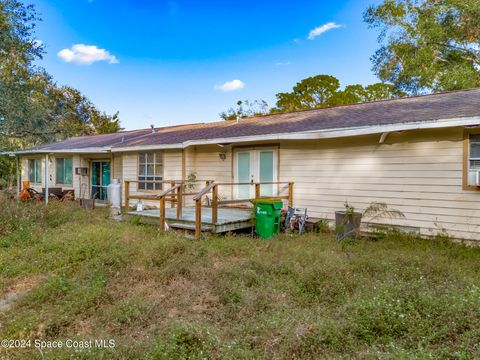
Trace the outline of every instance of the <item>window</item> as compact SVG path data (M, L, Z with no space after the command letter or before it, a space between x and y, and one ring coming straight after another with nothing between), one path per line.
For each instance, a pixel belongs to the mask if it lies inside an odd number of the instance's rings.
M56 184L72 185L72 159L70 158L57 158L56 161Z
M41 169L41 160L37 159L32 159L28 160L28 177L30 182L35 183L40 183L42 182Z
M476 127L472 128L468 128L464 130L463 157L463 190L480 190L480 169L480 127Z
M162 190L162 183L148 183L154 181L159 181L163 180L163 152L147 152L139 154L138 181L138 190Z

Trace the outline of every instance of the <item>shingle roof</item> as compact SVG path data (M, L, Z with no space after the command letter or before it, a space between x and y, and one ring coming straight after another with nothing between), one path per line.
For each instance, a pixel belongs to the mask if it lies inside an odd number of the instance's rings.
M278 114L266 116L249 118L238 121L224 121L157 128L153 133L151 129L139 130L106 135L73 138L57 143L43 146L36 148L44 150L77 149L95 147L125 148L133 146L165 145L182 143L188 141L210 139L220 139L311 131L333 130L394 124L415 123L436 120L475 117L480 117L480 88L475 89L380 101L329 108Z
M121 145L125 143L152 133L152 129L142 129L127 131L122 131L115 133L98 135L74 137L61 141L49 144L41 145L28 149L28 151L52 151L78 149L101 148L108 148L115 145ZM179 125L168 127L169 128L177 128ZM157 131L161 128L156 128L153 131Z
M171 128L161 128L157 131L141 138L131 140L114 146L119 147L164 144L173 144L194 140L277 134L319 130L340 129L403 123L409 123L445 119L480 116L480 88L476 89L389 100L371 102L337 107L295 112L243 119L238 122L234 121L224 121Z

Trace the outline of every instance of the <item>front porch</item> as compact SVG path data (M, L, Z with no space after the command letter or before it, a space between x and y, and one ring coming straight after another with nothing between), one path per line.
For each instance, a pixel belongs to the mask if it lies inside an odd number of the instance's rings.
M230 183L217 183L212 180L205 181L205 186L200 191L186 192L186 181L154 181L171 187L163 191L159 190L158 194L132 194L130 184L138 181L125 181L125 193L126 215L131 216L140 216L143 222L158 224L161 230L168 228L179 229L194 232L196 239L200 239L202 232L220 233L251 228L253 224L254 213L251 204L252 200L264 197L270 197L285 199L284 205L293 207L293 182ZM254 197L241 199L225 196L226 192L221 190L239 186L243 187L252 187ZM158 204L158 208L137 211L129 209L131 199L138 200L154 201ZM272 193L265 196L264 187ZM171 202L171 207L166 208L166 202ZM191 197L190 202L187 201L186 197Z
M202 231L206 231L214 233L223 233L236 230L249 228L253 225L252 221L253 213L251 209L239 208L218 208L217 222L213 222L212 217L212 208L207 206L202 206L201 219L201 227ZM165 221L169 227L176 229L181 229L194 231L196 218L195 206L183 207L181 217L177 218L177 212L176 208L165 208ZM159 224L160 218L160 209L150 209L142 211L129 211L127 215L145 217L144 221L153 224Z

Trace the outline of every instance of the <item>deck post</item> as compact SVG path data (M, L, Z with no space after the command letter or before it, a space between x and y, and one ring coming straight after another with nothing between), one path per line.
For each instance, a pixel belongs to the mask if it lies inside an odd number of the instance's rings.
M177 209L176 213L177 219L180 219L182 217L183 199L183 183L177 190Z
M260 183L255 183L255 197L257 200L260 196Z
M293 207L293 188L294 184L293 182L289 182L288 185L288 202L290 207Z
M196 240L200 240L201 238L201 198L196 200L195 201L195 238Z
M125 207L128 213L129 208L130 186L130 182L128 181L126 181L124 182L125 186Z
M173 200L175 196L173 193L170 196L170 197L172 201L171 202L171 206L169 207L173 208L175 205ZM175 181L171 181L170 184L172 189L175 185Z
M165 196L161 196L160 199L160 230L163 231L165 230Z
M212 223L215 224L217 223L218 217L218 185L214 185L212 189Z

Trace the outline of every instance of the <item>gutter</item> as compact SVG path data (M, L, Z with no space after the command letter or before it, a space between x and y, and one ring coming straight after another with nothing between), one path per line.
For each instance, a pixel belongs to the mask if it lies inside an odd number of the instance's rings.
M17 155L40 154L74 154L97 153L109 153L111 148L112 147L96 147L94 148L68 149L55 150L43 149L19 150L21 151L0 153L0 155Z
M232 143L262 141L295 140L305 140L328 139L334 138L358 136L409 130L426 129L443 128L461 126L465 126L480 125L480 117L471 117L467 118L456 118L444 120L435 120L422 122L369 126L331 129L325 130L316 130L292 133L287 133L247 136L193 140L180 143L166 144L141 145L126 147L112 147L111 152L123 152L143 150L182 149L190 146L201 145L206 145L222 143Z

